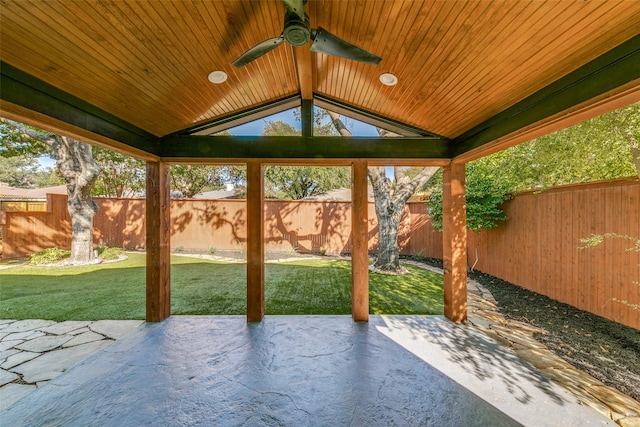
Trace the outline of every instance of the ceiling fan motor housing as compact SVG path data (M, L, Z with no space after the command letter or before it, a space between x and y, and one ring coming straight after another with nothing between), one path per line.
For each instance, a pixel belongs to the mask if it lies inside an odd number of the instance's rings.
M303 46L309 41L311 36L309 20L307 15L305 13L305 19L303 22L296 13L287 11L285 15L285 24L283 34L284 39L292 45L297 46Z

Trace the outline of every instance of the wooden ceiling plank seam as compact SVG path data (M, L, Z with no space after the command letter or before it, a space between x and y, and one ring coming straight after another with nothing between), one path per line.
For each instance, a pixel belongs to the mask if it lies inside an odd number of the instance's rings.
M364 108L371 108L373 103L374 93L379 96L382 95L382 91L373 89L376 88L381 89L378 82L379 67L373 67L369 65L362 64L362 74L358 76L360 83L358 86L352 84L351 88L353 93L346 93L343 99L348 99ZM373 41L373 36L370 40L366 40L367 34L363 38L360 31L358 32L356 40L358 45L369 51L377 54L382 57L381 63L385 65L385 57L389 55L384 51L379 51ZM372 26L377 28L380 24L381 19L388 18L381 12L388 9L386 9L387 2L381 2L382 11L378 12L374 9L369 12L366 8L360 16L377 17L376 21L369 21L367 29ZM393 40L397 40L397 36L392 32L390 35L387 31L387 23L392 19L385 19L380 34L388 35L388 39ZM397 4L400 9L397 14L402 16L402 5L399 1ZM406 19L408 14L404 14L404 19ZM392 6L396 4L392 3Z
M521 76L526 75L531 68L536 65L541 68L543 67L547 68L543 64L532 55L529 60L521 65L514 75L514 80L518 80ZM561 23L575 18L576 14L569 11L568 16L563 16L559 13L555 13L554 16L559 16L560 22ZM509 106L510 105L493 105L493 111L484 114L485 116L492 115ZM585 32L581 31L577 28L583 28L577 25L580 21L579 19L575 21L568 21L573 23L572 26L577 29L573 32L577 35ZM547 52L540 50L545 54L537 57L543 56L547 58L553 58L554 56L549 53L547 47ZM548 78L544 82L545 85L562 76L561 75L554 78ZM513 92L521 93L523 90L512 89ZM553 59L548 59L547 62L554 63ZM556 37L552 42L558 42L558 38ZM501 87L502 90L506 91L509 88ZM499 85L501 83L496 80L495 85ZM517 102L519 99L515 99L513 103ZM584 41L584 36L580 38ZM527 95L525 94L520 99L521 99ZM574 44L571 40L569 43ZM564 71L563 75L567 73Z
M517 45L513 43L506 47L509 51L505 52L505 47L502 42L501 34L511 34L517 31L521 31L522 21L538 21L538 18L533 18L535 14L540 12L541 8L544 4L543 2L533 3L541 7L531 11L530 8L519 8L518 13L519 17L515 17L507 20L510 24L504 28L505 29L492 40L499 44L492 49L493 55L498 51L505 56L517 57L516 53L520 51L515 48L520 49L521 45ZM493 86L488 83L484 80L488 74L485 69L487 67L483 67L478 64L474 67L478 72L476 77L478 84L484 88L484 92L490 94L494 93ZM498 74L494 80L499 82L501 88L505 85L504 78L502 75ZM446 129L442 123L448 119L445 117L437 116L433 118L436 120ZM483 97L478 97L482 102L486 102L490 98L485 96ZM523 15L521 11L530 11L529 15ZM458 110L463 111L462 107L458 105ZM517 6L521 6L520 2ZM465 111L469 111L468 107ZM489 55L490 59L492 54Z
M278 55L282 55L287 46L282 46L262 57L263 71L259 76L261 82L259 86L263 93L262 101L267 101L271 98L271 94L269 91L273 89L273 84L266 80L266 76L277 76L277 69L273 67L277 62ZM280 31L280 27L283 25L284 7L282 4L277 4L282 13L278 17L278 21L271 19L269 15L265 16L265 12L261 10L261 13L256 14L253 16L258 16L262 21L262 23L253 22L252 25L256 34L260 34L263 39L278 36ZM267 34L264 34L265 29L269 28L271 23L277 23L278 31Z
M209 44L204 33L201 28L206 27L202 21L195 17L195 5L192 3L180 2L182 3L170 2L165 2L164 6L174 22L171 22L170 26L176 39L180 39L180 33L189 34L192 36L189 40L188 45L184 45L183 49L190 52L195 64L199 66L197 73L199 79L203 81L208 82L206 78L213 69L208 65L210 58L215 57L214 53ZM184 25L178 25L177 18L178 14L181 18ZM197 99L205 99L204 93L197 94ZM216 90L209 93L219 93L218 86L212 86ZM182 10L177 10L178 4ZM169 9L170 5L173 9L173 11ZM204 101L200 101L204 105Z
M172 25L166 21L161 9L152 6L148 10L136 3L122 2L131 9L131 14L140 17L140 22L144 25L143 29L148 37L157 40L169 49L155 52L155 61L163 64L165 70L170 70L170 82L166 87L166 96L170 98L168 106L179 100L183 108L173 110L182 114L181 128L193 122L195 118L201 116L204 111L210 110L210 106L204 104L199 91L195 91L192 77L188 77L192 72L184 53L177 55L176 50L184 51L187 46L179 39L174 40ZM180 86L188 89L179 93L175 92ZM202 84L207 84L203 75L201 78ZM145 13L153 13L144 19ZM181 44L184 49L176 49ZM198 100L197 104L193 104L193 100ZM171 55L166 55L165 52L171 52ZM175 125L171 131L176 131Z
M211 158L242 159L251 158L268 159L272 158L295 159L368 158L401 159L451 159L449 141L436 138L411 138L407 137L391 138L377 138L305 137L301 136L273 137L258 136L254 137L222 136L191 136L163 137L159 142L161 157L166 158L188 157L193 158Z
M535 38L537 46L545 44L546 36L535 30L527 32L532 35L528 38L520 37L521 44L516 46L518 50L522 50L531 51L531 48L525 48L530 40ZM526 21L535 22L544 22L544 16L549 15L554 16L561 23L568 18L564 16L557 9L544 9L545 14L541 16L532 16ZM505 87L503 79L493 78L493 86L487 83L488 89L498 86L504 91L511 90L516 91L507 86ZM543 47L539 47L537 52L532 52L529 56L529 60L540 67L542 66L538 58L542 55L535 56L543 51ZM520 74L527 74L531 67L528 62L522 62L517 69L521 70ZM494 109L499 111L509 106L507 105L494 105ZM540 29L554 26L553 21L548 25L540 25ZM470 105L463 103L460 108L472 108ZM569 4L561 2L553 5L561 6ZM574 13L569 13L569 17L574 16ZM513 80L519 80L514 76ZM448 122L442 122L443 125ZM492 112L496 113L497 111Z
M266 73L260 76L263 80L264 89L267 91L265 99L268 99L275 95L271 92L278 86L275 83L275 77L279 76L286 77L281 67L283 67L286 60L286 51L289 46L288 42L283 44L263 57L266 67ZM275 22L279 23L283 22L282 14L275 19L271 12L274 8L271 8L259 14L263 24L258 23L259 31L264 31L270 23ZM275 34L263 34L263 38L274 37L278 35L274 33ZM273 84L270 84L266 81L268 76L272 76ZM284 12L284 7L281 8Z
M17 58L13 61L11 55L4 54L4 59L9 61L9 63L20 63L22 66L21 60L27 59L31 56L29 55L30 51L26 46L24 49L20 49L22 53L21 58ZM34 68L32 69L27 69L26 72L30 73L28 74L33 74L38 75L42 74L42 70L41 70ZM82 81L79 79L75 80L78 81ZM6 42L5 45L3 46L6 46ZM23 67L26 68L28 67Z
M364 37L359 33L358 37L362 42L365 49L381 57L382 59L381 64L376 67L369 67L368 72L360 79L366 79L367 85L361 84L361 88L352 97L350 94L348 98L354 103L360 105L367 109L374 108L380 103L375 99L383 93L380 90L378 78L382 68L389 60L389 56L386 51L387 44L382 45L383 49L380 49L381 44L377 42L387 31L387 27L391 17L380 22L382 16L384 16L381 11L386 10L388 2L384 1L374 3L365 5L367 16L373 17L377 16L379 17L375 22L371 22L368 26L374 28L373 34L365 34Z
M265 62L267 58L264 56L272 55L273 51L255 60L243 67L245 72L249 74L247 78L247 82L251 83L250 95L257 95L249 105L265 102L269 99L265 82L264 77L268 71L268 66ZM261 17L262 13L255 12L252 19L249 20L249 24L251 33L257 36L255 39L248 40L247 44L250 48L263 40L277 36L277 34L262 34L269 26L263 23L260 25L256 24L257 17ZM260 2L243 2L243 10L248 5L260 8L263 4ZM256 77L253 77L250 73L252 68L257 69ZM250 14L245 12L246 16ZM280 49L281 46L276 49Z
M205 9L211 19L212 25L208 26L208 28L215 28L217 31L217 38L215 36L212 38L217 39L222 40L229 54L232 53L231 48L227 43L222 32L223 25L222 24L224 18L219 15L219 11L224 11L224 8L206 7ZM230 98L233 100L235 107L227 109L226 113L239 110L242 104L241 99L236 91L231 90L230 93L227 93L222 97L225 101L230 103ZM231 66L230 68L231 72L227 74L230 81L242 81L242 71L235 67ZM209 3L202 3L198 2L197 5L212 5ZM216 11L215 19L211 11ZM214 25L219 22L219 25Z
M188 34L192 36L186 45L182 40L183 47L182 50L186 52L190 52L195 64L199 64L198 74L191 77L203 81L202 86L212 89L209 93L218 95L218 98L222 100L222 105L227 104L228 108L219 110L218 114L225 111L230 111L231 107L226 101L222 95L218 85L211 86L206 77L213 69L205 65L213 55L213 51L210 51L209 43L207 43L202 31L199 31L200 37L192 31L201 28L193 17L193 9L189 8L189 3L181 2L165 2L164 6L173 21L178 21L177 16L180 16L185 25L176 25L178 22L167 22L167 27L171 29L176 39L178 40L182 39L181 34ZM193 103L197 101L200 106L199 110L207 110L205 103L209 105L211 104L205 101L207 98L204 93L198 90L192 94ZM177 10L178 4L182 10ZM173 12L169 7L173 7ZM192 118L191 123L195 122Z
M87 19L92 19L92 16L98 16L102 18L103 25L110 25L113 29L109 34L118 34L118 44L115 38L106 38L105 42L110 44L114 51L119 52L121 56L130 60L136 67L129 65L128 69L132 76L137 76L136 85L145 88L146 93L150 95L155 94L153 99L168 102L178 103L182 106L181 111L187 110L189 105L178 101L163 94L159 84L150 82L149 75L143 70L148 70L158 76L165 86L170 86L172 82L163 73L159 64L163 63L162 58L153 55L152 51L148 49L136 49L139 40L129 28L139 28L131 19L132 15L138 16L136 11L130 8L126 10L120 9L120 6L125 7L132 6L126 2L117 2L109 4L97 3L97 7L106 7L101 10L96 9L96 13L87 15Z
M129 70L133 72L140 87L154 87L147 91L148 95L156 94L152 97L156 102L169 103L180 106L178 112L190 111L190 105L163 92L160 88L173 86L173 82L164 74L162 64L166 61L155 55L151 49L138 49L136 42L140 42L140 37L134 35L130 28L136 28L144 37L155 32L146 26L146 35L143 28L136 25L132 20L134 16L139 16L138 11L131 8L134 4L127 2L117 2L113 4L97 3L97 7L105 7L105 9L97 10L95 15L103 18L104 25L110 25L114 30L109 34L118 34L119 40L123 43L113 44L115 39L108 41L114 46L114 50L119 52L123 57L128 58L135 64L135 68L129 66ZM169 123L176 122L175 113L165 119ZM145 109L155 116L159 113L151 106ZM154 76L158 76L158 80L151 81L148 74L143 70L147 70ZM182 122L186 121L188 116L181 114L183 118ZM162 132L167 132L169 128L165 127ZM127 8L126 11L119 6ZM197 113L193 110L192 114Z
M492 62L490 58L495 57L497 51L507 57L514 57L519 47L512 43L505 47L501 42L500 34L512 34L518 31L520 21L534 20L531 17L542 9L543 2L531 3L540 6L532 11L530 7L521 7L516 10L513 8L508 12L516 12L516 16L510 19L505 17L504 20L510 23L500 32L492 31L491 33L494 37L487 42L498 44L492 49L484 49L489 51L488 54L477 53L473 58L482 58L482 64L471 61L467 61L470 63L469 68L475 71L474 77L477 85L485 88L485 93L492 93L489 87L482 83L484 78L492 72L488 67L482 65ZM452 89L447 86L442 86L434 87L430 96L436 96L439 94L445 94L446 99L457 99L459 93L468 93L468 89L462 90L458 85L458 80L450 79L456 82L456 86ZM432 119L444 127L444 123L455 115L445 115L444 118L441 112L440 116L434 115ZM522 11L529 11L530 14L524 17L522 15ZM457 77L460 74L448 73ZM524 5L524 3L518 3L518 7Z
M446 31L441 31L440 28L451 28L453 22L461 12L463 7L463 2L446 2L438 4L445 7L439 10L439 16L444 15L440 21L440 23L435 30L435 36L430 45L432 53L428 56L428 60L426 61L427 67L419 70L422 75L430 76L433 72L433 68L437 66L439 57L443 54L444 50L442 46L445 41ZM406 101L396 107L405 113L411 111L416 105L424 103L424 100L414 98L421 92L411 92L411 88L407 87L404 93L399 94L400 98Z
M392 25L391 33L387 35L386 27L386 22L382 33L384 37L395 41L392 46L386 48L384 54L388 56L395 52L394 63L400 64L410 62L411 58L415 58L416 52L423 47L426 37L430 30L431 25L428 25L429 29L426 31L422 31L430 14L425 12L423 8L428 6L422 1L420 8L422 12L422 19L417 21L419 15L409 24L405 22L401 25L396 26ZM401 85L405 83L406 79L403 73L405 67L400 67L395 65L388 65L387 69L397 76ZM388 102L388 97L386 102L378 102L377 105L369 105L379 110L396 103ZM392 92L398 91L397 87L387 88L381 87L379 91ZM405 34L404 38L396 36L396 32L401 32ZM416 2L410 2L410 8L416 7ZM412 15L407 11L404 16ZM393 96L397 99L397 94Z
M170 48L172 43L177 49L165 49L171 52L175 60L173 64L174 70L180 70L173 73L176 79L183 82L183 97L188 96L192 101L188 103L189 109L192 113L191 118L199 115L201 109L196 110L192 100L197 100L201 98L201 94L193 89L193 77L196 77L193 72L193 67L185 64L197 64L199 62L193 53L191 47L194 43L199 44L199 42L187 39L193 34L187 29L181 32L179 37L174 31L175 27L182 28L181 21L177 26L174 20L183 20L182 16L176 19L171 16L171 10L169 9L175 2L158 2L155 7L149 9L156 13L157 18L153 20L158 29L156 36L161 39L164 45ZM202 71L203 74L207 71Z
M337 3L334 2L328 3L333 17L327 21L323 21L322 23L315 23L316 28L321 25L329 31L339 37L341 36L335 33L343 33L344 29L344 22L345 14L341 7L347 6L347 2L339 2ZM344 81L342 74L343 67L341 65L342 59L334 56L326 55L328 60L328 64L332 64L328 68L333 72L333 81L332 85L338 93L343 93ZM342 27L337 27L342 23Z
M67 43L57 43L61 39L57 37L52 37L51 32L56 33L56 31L51 31L47 29L48 32L44 32L39 26L25 19L26 13L12 16L4 12L3 32L10 28L13 34L19 33L21 29L27 26L31 26L31 35L36 37L41 41L39 45L49 51L53 51L56 58L61 59L68 58L69 62L76 62L81 66L86 66L89 71L93 72L99 70L99 68L93 68L91 64L84 64L81 58L69 56L69 52L74 52L70 48L74 45ZM22 44L20 39L14 39L13 44L25 46L21 50L24 55L37 54L37 52L33 51L26 46ZM3 55L6 51L6 41L8 36L3 36L4 44ZM61 68L59 64L52 64L51 67ZM21 26L15 28L15 24L20 24L24 22ZM46 45L41 44L46 40ZM12 19L7 19L8 16Z
M640 34L635 37L602 55L562 78L540 90L455 139L454 143L457 156L532 124L577 105L611 91L632 81L640 80Z
M477 2L475 7L467 11L464 16L460 16L459 27L461 30L456 31L457 38L450 43L453 47L449 51L443 69L438 72L431 75L430 80L431 91L435 93L439 91L443 81L453 75L459 75L464 67L465 62L469 57L467 47L468 45L467 40L472 39L474 30L481 27L472 25L478 21L484 21L485 14L490 3L486 2ZM415 113L415 111L410 114L409 119L411 120Z
M509 23L509 19L504 19L513 8L499 7L495 7L491 10L487 9L483 12L483 17L488 17L487 21L492 22L505 20ZM489 38L492 34L495 36L495 32L483 31L478 31L480 34L473 33L474 30L480 30L480 26L475 26L467 36L474 40L473 46L482 46L484 41L490 43ZM455 82L454 73L450 73L439 87L431 89L431 94L440 92L445 94L454 92L456 88L450 86L451 82ZM462 74L469 71L476 76L482 76L477 63L467 60L459 68L455 76ZM486 55L481 51L475 50L476 55L470 55L468 50L463 53L468 56L480 56L487 57L490 53ZM433 120L437 120L442 127L446 114L444 119L442 116L433 116ZM481 77L476 77L473 84L477 86L481 84L477 80ZM471 52L474 52L473 47Z
M483 115L486 117L495 114L505 108L506 108L526 96L527 94L520 98L515 100L511 104L493 105L493 109L488 112L484 112L485 110L478 109L477 111L484 111ZM531 64L527 62L520 68L521 70L519 74L516 74L514 78L517 79L521 75L526 74L526 71L530 69L534 64L535 62ZM545 85L552 83L551 77L543 81ZM574 45L570 38L569 40L564 42L569 45ZM575 30L576 36L584 31ZM560 77L567 74L566 69ZM547 57L552 56L548 53L545 53ZM518 89L517 93L521 93L523 91ZM577 23L581 20L578 19L575 26L577 27ZM503 86L501 90L506 90ZM576 14L571 14L572 17ZM566 20L569 18L565 18L565 22ZM572 69L576 69L573 66ZM497 81L496 84L500 84ZM513 92L517 92L514 89ZM581 39L584 40L583 36ZM470 106L466 108L471 108ZM581 28L583 27L578 27ZM473 123L476 124L478 123Z
M339 2L338 5L338 15L342 17L337 23L335 29L329 31L346 41L358 45L354 32L357 13L354 12L355 8L359 6L357 2ZM358 86L359 80L356 78L357 74L358 63L354 62L348 68L341 65L347 60L343 59L339 59L340 66L339 69L339 77L338 92L342 93L348 96L354 86Z
M441 66L434 72L430 74L429 84L431 93L439 92L443 80L452 75L457 75L461 64L468 56L461 53L466 50L468 35L474 27L473 23L481 18L482 14L478 18L477 13L477 9L484 10L481 5L487 5L490 3L480 2L476 2L467 7L463 12L457 15L456 20L451 28L456 28L456 32L449 29L447 31L448 38L447 45L453 46L447 52L445 58L438 62ZM409 114L408 120L415 121L416 109Z

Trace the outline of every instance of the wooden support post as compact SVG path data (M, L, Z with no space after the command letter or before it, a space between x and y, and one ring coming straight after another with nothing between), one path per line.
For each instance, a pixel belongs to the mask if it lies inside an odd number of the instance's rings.
M258 161L248 161L247 166L247 322L260 322L264 316L265 299L264 294L264 244L263 239L264 235L263 214L263 165Z
M467 242L466 219L465 188L465 164L451 164L443 168L443 252L444 274L444 313L446 317L455 322L466 322L467 318Z
M369 317L369 294L368 271L368 205L367 182L367 162L364 160L358 160L353 162L352 167L352 205L351 209L352 221L352 229L351 233L352 241L352 316L354 321L368 321Z
M146 169L146 299L146 321L151 322L159 322L170 316L170 188L169 165L162 162L147 162Z

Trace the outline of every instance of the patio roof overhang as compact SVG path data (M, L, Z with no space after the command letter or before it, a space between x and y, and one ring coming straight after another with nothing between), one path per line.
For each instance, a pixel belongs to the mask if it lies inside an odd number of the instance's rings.
M353 164L354 238L354 283L366 284L366 171L367 165L444 165L445 206L453 213L445 217L445 264L445 303L448 317L463 321L466 315L466 283L464 201L464 163L510 146L640 100L640 2L625 0L581 1L530 1L511 0L416 2L411 0L365 1L311 0L304 6L314 29L319 26L384 58L377 66L311 52L308 46L293 47L286 43L240 69L230 64L251 46L281 33L284 9L281 0L254 2L227 0L207 2L134 2L6 0L0 3L0 115L147 160L147 251L148 320L161 320L168 316L169 268L168 163L248 163L248 194L248 304L249 318L261 319L264 300L261 235L262 165L266 163ZM394 138L329 138L312 136L312 105L316 104L401 134ZM222 137L209 134L295 106L301 106L302 132L301 137ZM225 71L229 80L215 86L206 78L211 71ZM395 73L399 80L396 86L383 86L378 79L383 72ZM365 300L354 302L354 318L366 317ZM354 284L354 295L363 290Z
M329 0L310 0L305 7L313 27L319 25L384 57L379 67L308 51L308 46L296 48L286 44L238 70L230 63L251 46L280 33L284 8L279 0L259 2L225 1L197 3L174 1L159 5L153 2L123 2L109 5L95 1L8 1L1 4L1 107L2 115L150 159L280 158L315 159L455 159L465 161L618 107L640 100L640 3L632 1L612 0L597 2L446 1L442 2L387 1L344 2ZM309 134L277 141L269 138L219 138L203 135L298 105L308 107L307 100L408 136L382 141L371 138L354 142L338 138L330 144ZM213 70L225 71L230 78L222 85L211 85L206 76ZM377 80L382 72L395 72L400 82L389 88Z

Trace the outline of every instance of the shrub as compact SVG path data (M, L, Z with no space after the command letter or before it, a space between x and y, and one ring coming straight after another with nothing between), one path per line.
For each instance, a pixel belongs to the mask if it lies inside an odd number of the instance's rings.
M31 254L29 259L29 263L35 265L49 264L54 263L66 258L70 257L71 251L58 248L57 246L52 248L48 248L38 252Z
M103 260L107 261L111 260L115 260L119 258L123 251L121 248L115 247L106 247L101 250L99 248L99 257Z

